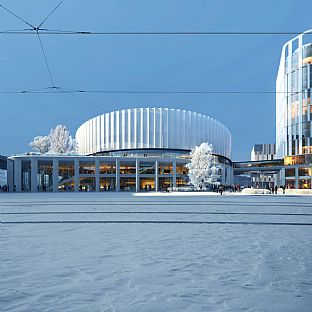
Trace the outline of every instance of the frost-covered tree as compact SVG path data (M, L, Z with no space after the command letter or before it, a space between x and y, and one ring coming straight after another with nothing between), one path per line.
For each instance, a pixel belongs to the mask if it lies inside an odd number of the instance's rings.
M47 153L50 149L51 144L48 136L38 136L33 139L33 140L29 145L31 148L43 154Z
M213 149L212 145L203 142L200 146L196 146L190 153L191 157L191 162L186 165L188 169L188 175L192 184L199 190L204 188L212 184L217 184L217 178L219 177L218 173L220 166L215 164L214 160L214 156L212 154Z
M76 140L72 139L72 138L69 131L66 127L67 126L60 125L56 126L56 128L51 130L49 136L49 138L51 145L50 153L61 154L70 153L76 151L77 147Z

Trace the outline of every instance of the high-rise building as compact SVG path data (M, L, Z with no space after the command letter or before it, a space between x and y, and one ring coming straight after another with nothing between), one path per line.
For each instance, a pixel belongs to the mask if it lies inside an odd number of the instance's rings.
M311 100L312 80L312 30L308 30L289 41L283 46L276 84L276 150L277 158L283 159L285 165L284 178L285 183L291 187L302 188L311 188L312 143L311 127L312 115L312 104Z
M276 153L275 144L255 144L252 149L251 154L251 161L271 160L275 159Z

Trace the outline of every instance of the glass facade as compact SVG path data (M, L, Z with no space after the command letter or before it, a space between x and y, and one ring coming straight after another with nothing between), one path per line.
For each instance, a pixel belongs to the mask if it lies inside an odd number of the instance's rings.
M162 175L165 174L165 175L169 174L173 174L173 165L169 163L168 164L164 163L160 163L158 166L158 173Z
M163 190L173 187L173 178L171 177L160 177L159 180L159 189L162 190Z
M150 191L154 191L155 189L155 178L140 178L140 190Z
M312 80L312 43L303 44L306 39L312 41L309 34L302 34L286 43L283 48L276 84L276 141L277 157L280 158L302 155L312 154L311 116L312 108L311 102Z
M190 157L189 155L190 151L188 150L180 150L160 149L137 149L133 150L124 150L116 151L100 152L96 154L100 156L121 157L152 157L171 158L184 158L188 159Z
M29 161L22 161L21 164L21 190L24 191L30 191L31 189L31 162Z
M123 191L136 191L136 179L134 178L127 178L124 177L120 178L120 190Z
M134 162L130 162L132 163L120 163L120 174L135 174L136 172L136 163Z
M116 189L116 178L114 177L100 177L100 191L115 191Z
M171 188L181 187L187 185L188 181L187 170L186 166L188 160L167 159L163 162L158 159L146 159L145 157L132 159L94 156L83 157L77 156L64 156L60 157L56 156L17 156L12 158L8 161L13 161L13 171L10 172L10 178L12 190L14 185L17 192L26 191L38 192L45 191L83 192L130 191L158 191ZM231 174L227 174L233 168L222 164L222 180L224 184L230 184Z
M100 174L116 174L116 163L114 162L112 163L100 162L100 166L99 170Z
M79 173L82 174L95 174L95 162L93 161L80 161L79 168Z
M95 177L82 177L80 178L79 179L79 191L92 192L96 190L96 188Z
M38 161L37 184L38 191L52 191L53 189L53 161Z
M75 172L75 168L74 161L61 161L59 162L58 179L58 190L61 191L74 191L75 183L74 178Z
M139 174L155 174L155 162L141 162L139 166Z
M188 171L188 170L184 164L177 164L176 169L177 174L182 175L187 175Z

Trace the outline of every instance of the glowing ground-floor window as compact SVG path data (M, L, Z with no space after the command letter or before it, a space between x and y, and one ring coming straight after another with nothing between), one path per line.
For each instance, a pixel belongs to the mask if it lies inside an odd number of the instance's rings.
M187 185L189 181L190 180L186 177L177 177L176 180L176 186L178 187L187 186Z
M121 179L120 177L120 190L123 191L135 191L136 187L136 179L134 178L126 178L122 177Z
M79 191L91 192L96 190L96 186L95 177L82 177L84 178L79 178Z
M299 179L299 189L311 189L311 179Z
M75 186L74 177L64 180L62 180L58 185L58 189L59 191L70 192L75 190Z
M140 178L140 190L150 191L155 190L155 179L153 178Z
M112 177L100 177L100 192L109 191L115 191L116 187L116 178Z
M168 188L173 186L173 178L171 177L160 177L159 180L159 188L160 190L167 189L168 189Z

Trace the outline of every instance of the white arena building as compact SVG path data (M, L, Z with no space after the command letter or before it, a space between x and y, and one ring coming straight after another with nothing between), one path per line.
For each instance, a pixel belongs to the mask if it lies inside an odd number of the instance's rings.
M228 129L221 123L214 119L204 115L189 111L176 109L160 108L133 108L107 113L93 118L87 121L80 126L77 131L76 136L80 152L86 155L99 154L116 151L122 151L150 149L158 149L190 151L193 147L204 142L208 142L213 145L215 154L231 159L231 135Z
M228 185L232 184L233 176L231 158L231 133L222 123L208 116L185 110L162 108L135 108L116 111L97 116L83 123L78 129L76 134L79 150L79 155L29 155L13 156L8 159L8 182L10 190L35 192L42 191L157 191L169 188L175 189L187 185L188 181L187 170L185 166L189 161L189 153L195 146L205 142L212 144L216 163L221 165L219 182Z

